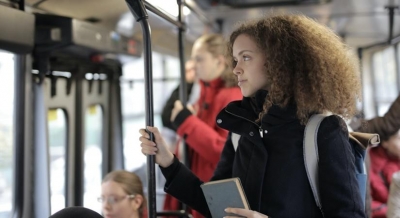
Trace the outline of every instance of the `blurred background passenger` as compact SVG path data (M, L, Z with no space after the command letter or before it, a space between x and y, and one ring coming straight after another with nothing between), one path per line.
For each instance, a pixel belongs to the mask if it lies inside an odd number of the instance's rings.
M197 39L193 45L191 57L195 65L195 72L200 84L200 96L198 101L193 107L189 106L184 106L179 100L174 102L174 106L172 110L170 119L172 126L180 137L184 138L188 146L189 163L191 171L203 181L209 181L212 176L218 162L229 131L227 131L217 126L216 119L217 114L230 102L235 100L239 100L243 97L237 84L237 80L225 58L226 46L226 42L222 36L217 34L208 34ZM167 194L164 206L164 210L180 210L179 201ZM178 157L182 156L182 147L178 142L175 152ZM203 217L198 213L193 211L193 217Z
M349 125L356 131L368 133L376 133L380 135L381 140L386 140L392 135L396 133L400 128L400 94L391 105L389 109L383 117L379 117L379 116L369 120L363 121L360 119Z
M170 121L172 111L174 107L175 101L180 100L180 89L181 85L179 84L176 88L171 94L169 98L166 102L163 108L161 116L162 123L165 128L162 129L162 133L165 138L170 146L171 152L174 152L176 148L176 144L179 139L178 138L175 131L176 131L172 124L171 119ZM185 64L185 78L187 86L186 94L187 96L187 104L193 106L197 101L199 97L200 93L200 85L198 80L195 74L195 64L193 60L188 60Z
M140 179L136 174L126 171L120 170L122 171L115 171L111 172L105 176L102 182L101 192L101 196L98 200L102 203L102 208L103 214L105 218L137 218L146 217L144 213L146 201L143 192L143 187L142 183Z
M195 75L195 64L192 60L188 60L185 65L185 78L187 86L187 100L188 104L193 104L198 100L199 94L199 90L192 90L197 87L194 87L195 83L197 83ZM162 122L163 126L175 131L174 127L172 127L172 124L170 119L171 117L172 110L174 106L175 101L180 100L179 90L181 86L182 85L178 85L176 89L172 92L164 107L163 106L162 117Z
M386 218L387 207L387 203L389 196L389 189L392 182L392 175L400 170L400 129L388 138L387 139L383 139L380 145L369 150L370 162L370 169L369 174L370 184L370 188L372 200L371 209L373 218Z

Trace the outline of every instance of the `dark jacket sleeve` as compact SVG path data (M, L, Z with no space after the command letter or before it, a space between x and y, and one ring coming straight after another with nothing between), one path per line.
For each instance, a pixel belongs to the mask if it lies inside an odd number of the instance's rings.
M170 120L171 114L174 107L174 104L176 100L179 100L179 87L181 86L178 86L171 94L164 107L161 114L162 122L163 126L168 128L172 130L176 130L172 127L172 124Z
M166 168L159 167L163 174L166 179L166 183L164 189L168 193L197 211L208 217L211 217L207 204L200 186L203 182L196 176L185 166L175 157L172 165ZM218 164L213 177L211 180L218 180L223 179L230 178L232 174L232 165L234 158L235 152L231 140L228 139L224 147L223 151L221 155L221 159Z
M180 100L179 91L180 85L178 85L178 86L171 94L164 107L163 108L161 116L163 126L175 131L176 129L172 124L172 123L170 120L171 114L174 107L174 104L176 100ZM187 86L187 96L190 96L192 87L193 87L193 83L188 83Z
M366 123L362 125L361 126L357 131L369 133L378 133L380 136L382 140L386 140L392 135L400 129L400 94L394 102L393 102L388 111L383 117L377 117L366 121Z
M203 182L195 175L193 174L191 170L181 163L179 161L176 157L173 164L169 167L165 168L160 167L163 174L166 178L166 183L164 189L164 191L173 196L182 202L188 205L192 208L204 215L208 214L208 207L200 186Z
M339 217L346 218L350 217L355 218L365 218L364 208L359 191L358 181L357 183L354 160L354 156L352 152L352 148L348 138L348 132L346 128L346 125L342 119L337 116L329 116L323 120L319 128L317 138L319 157L319 167L318 171L320 196L323 213L325 218L332 217Z

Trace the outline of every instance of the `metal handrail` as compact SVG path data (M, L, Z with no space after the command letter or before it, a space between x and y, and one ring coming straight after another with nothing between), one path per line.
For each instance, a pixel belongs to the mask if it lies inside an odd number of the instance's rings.
M184 28L183 22L177 21L175 17L169 14L158 7L153 5L146 1L144 1L145 8L150 11L174 25L179 28Z
M150 27L148 21L148 16L146 11L142 0L126 0L130 10L134 16L137 22L141 24L143 36L144 55L145 75L145 100L146 122L146 126L154 126L153 94L153 86L152 81L153 77L152 72L152 57L151 40L151 36ZM156 218L156 187L155 183L156 179L155 168L155 155L147 155L147 170L148 192L148 216L152 218ZM155 141L154 135L152 133L148 132L150 136L150 140Z

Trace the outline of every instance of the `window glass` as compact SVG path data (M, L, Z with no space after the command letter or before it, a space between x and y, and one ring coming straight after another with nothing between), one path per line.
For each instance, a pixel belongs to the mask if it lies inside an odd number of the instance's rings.
M132 83L123 82L121 85L122 109L122 113L125 114L129 114L130 116L134 115L136 116L140 115L145 114L145 95L144 82L142 81L136 81Z
M123 75L121 79L122 117L123 115L123 140L125 169L136 173L142 180L145 187L144 190L147 191L146 170L146 157L141 152L140 144L138 140L139 136L138 129L146 127L145 88L143 64L143 59L125 64L123 68ZM160 128L161 133L164 134L161 119L161 113L164 105L172 92L177 86L179 82L179 63L177 58L164 56L153 52L153 98L154 120L154 125ZM157 209L161 211L165 195L163 188L165 180L157 167L157 180Z
M145 155L141 152L141 148L140 143L138 139L140 136L138 132L139 129L145 127L146 122L144 116L130 119L124 119L123 125L124 145L124 151L125 169L135 173L139 176L143 183L145 195L147 195L147 186L148 186L146 174L147 174L147 170L146 163L147 159ZM159 167L156 167L156 190L157 210L160 211L163 209L163 205L165 197L165 194L163 188L165 183L165 179L160 171ZM154 120L154 125L160 127L161 127L161 115L155 115Z
M101 208L97 202L97 198L101 189L102 171L102 135L103 115L103 111L100 105L92 105L86 110L85 121L85 139L84 162L84 206L100 213L101 213Z
M134 118L124 120L123 127L124 142L123 140L124 150L125 168L130 171L135 171L142 167L146 162L146 156L141 153L140 141L139 143L138 139L140 136L138 130L145 127L145 116Z
M123 69L123 77L125 80L129 80L133 79L138 80L143 80L144 78L145 73L144 64L144 58L143 53L140 58L128 63L124 64ZM152 55L152 64L153 78L156 79L162 78L164 74L163 60L163 56L159 53L153 52Z
M165 56L166 68L166 77L171 78L175 78L179 79L180 77L180 63L178 58L177 57L169 56Z
M0 111L0 218L11 217L12 203L13 195L12 197L13 183L13 128L14 82L14 75L15 71L14 66L15 62L13 54L0 50L0 100L1 104Z
M66 155L67 145L66 147L67 126L66 115L62 109L52 109L48 111L48 132L49 137L48 141L49 145L50 165L50 181L51 203L51 215L62 209L65 208L65 195Z
M153 75L153 79L159 79L163 78L164 74L163 57L161 54L154 52L153 51L152 58L152 65Z
M373 58L373 72L374 76L375 96L376 108L379 116L383 116L387 110L391 103L398 95L398 91L396 79L397 79L396 72L395 60L394 49L393 47L389 47L381 51L374 53Z
M144 59L142 54L141 58L135 60L127 63L123 65L123 77L121 77L125 80L140 79L144 79Z

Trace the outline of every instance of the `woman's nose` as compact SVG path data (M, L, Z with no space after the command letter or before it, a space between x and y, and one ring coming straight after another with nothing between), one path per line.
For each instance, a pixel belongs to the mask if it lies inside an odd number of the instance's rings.
M233 68L233 72L235 75L239 75L243 73L243 69L238 65L240 64L235 64L237 65Z
M104 201L102 204L103 209L106 210L110 210L111 209L111 205L112 204L108 203L108 201Z

